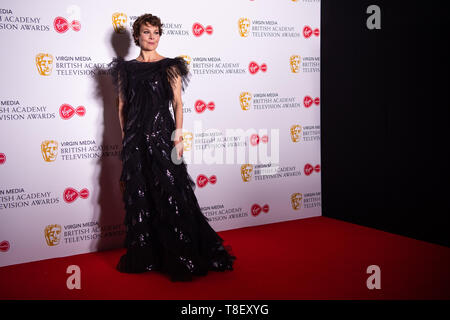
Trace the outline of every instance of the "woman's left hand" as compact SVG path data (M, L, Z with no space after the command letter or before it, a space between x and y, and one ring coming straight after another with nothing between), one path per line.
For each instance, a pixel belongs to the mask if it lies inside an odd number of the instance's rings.
M182 157L183 153L184 145L183 146L183 141L174 141L175 148L176 148L178 160L179 159Z

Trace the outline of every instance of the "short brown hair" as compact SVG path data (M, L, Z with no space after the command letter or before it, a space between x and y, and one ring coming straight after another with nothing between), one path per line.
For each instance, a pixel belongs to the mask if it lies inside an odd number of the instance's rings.
M133 38L136 45L139 46L139 42L138 38L140 34L140 30L141 26L147 24L147 23L155 27L158 27L159 33L161 36L162 34L162 24L160 18L154 15L150 14L143 14L137 18L133 24Z

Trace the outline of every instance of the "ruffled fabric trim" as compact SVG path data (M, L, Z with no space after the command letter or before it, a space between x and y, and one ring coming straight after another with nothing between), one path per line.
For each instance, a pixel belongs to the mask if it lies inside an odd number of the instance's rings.
M181 78L182 89L183 93L190 79L189 68L182 56L160 62L147 64L135 61L126 61L121 58L114 58L109 65L114 85L129 106L129 119L125 126L125 136L123 142L122 160L123 168L120 180L122 184L122 194L126 210L125 223L128 232L124 244L128 251L118 262L117 269L122 272L135 273L156 270L168 273L173 281L188 281L195 275L206 275L209 270L221 271L233 270L233 263L236 258L232 253L230 246L224 247L223 240L208 224L209 219L202 213L194 193L196 187L195 183L188 173L185 163L175 165L169 160L172 149L171 134L175 128L173 120L168 111L141 112L160 105L159 97L173 99L173 91L170 85ZM150 98L143 94L143 86L135 87L134 82L144 80L144 85L162 78L167 78L161 83L163 95L153 94ZM152 132L159 132L154 137Z
M167 67L167 77L170 84L173 84L180 76L181 78L182 92L186 92L185 91L190 81L191 75L186 61L181 57L176 57L169 60ZM170 99L173 99L173 92L171 92Z

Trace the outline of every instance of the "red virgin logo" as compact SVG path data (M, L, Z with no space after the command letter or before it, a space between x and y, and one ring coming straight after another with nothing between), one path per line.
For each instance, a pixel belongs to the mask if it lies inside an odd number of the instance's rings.
M257 204L253 204L251 208L251 214L254 216L258 216L261 212L268 213L269 209L269 208L268 204L265 204L265 205L261 207L261 206Z
M0 252L7 252L10 248L10 243L8 241L4 240L5 241L0 242Z
M0 165L5 163L6 161L6 155L4 153L0 153Z
M55 30L59 33L65 33L70 28L75 31L78 32L81 28L81 24L79 21L75 20L69 23L64 17L57 16L54 20L53 25Z
M213 27L210 25L209 25L205 27L201 24L197 22L193 24L192 29L194 36L198 37L202 35L205 32L210 35L213 33Z
M264 63L260 65L259 66L256 62L252 61L249 65L249 72L252 74L256 74L260 69L262 72L266 72L267 70L267 65Z
M84 116L86 112L86 110L84 106L80 106L76 108L75 108L68 104L62 104L59 109L59 113L62 119L67 120L74 116L74 114L77 114L79 116Z
M309 176L310 175L315 171L316 172L320 172L320 166L318 163L317 165L313 167L312 165L308 163L308 164L305 165L304 170L305 175Z
M214 175L213 175L208 178L206 175L200 174L197 178L197 185L200 187L204 187L208 182L212 184L215 184L217 180L217 177Z
M258 145L260 141L264 143L267 143L268 141L268 137L269 136L265 135L260 138L258 134L252 134L250 137L250 141L251 145Z
M84 199L88 198L89 194L89 192L87 188L82 189L80 192L70 187L64 190L63 197L64 201L68 203L72 203L73 202L79 197L83 199Z
M314 104L318 105L320 104L320 100L319 97L313 98L309 96L305 96L303 102L305 107L308 108L314 103Z
M201 113L208 109L211 111L212 111L215 109L215 105L212 101L207 104L203 101L201 100L197 100L195 103L195 109L197 113Z
M310 27L309 26L305 26L303 29L303 34L305 38L309 38L313 35L318 36L320 35L320 32L318 28L315 28L314 30Z

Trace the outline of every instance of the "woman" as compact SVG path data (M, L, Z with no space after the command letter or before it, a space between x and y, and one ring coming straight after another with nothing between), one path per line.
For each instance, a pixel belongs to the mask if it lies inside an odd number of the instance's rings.
M183 120L181 95L188 83L189 72L185 61L181 57L171 58L163 57L156 51L162 31L162 25L159 18L150 14L145 14L137 18L133 25L133 37L136 45L140 47L140 55L135 59L126 61L121 58L114 58L110 65L110 71L115 85L118 90L119 104L119 116L123 139L121 185L126 214L124 222L127 228L125 243L128 252L120 258L117 268L120 272L134 273L157 270L168 274L172 281L190 281L193 275L206 275L209 270L220 271L233 270L233 263L236 258L222 245L223 241L210 226L207 219L202 213L194 192L195 184L187 171L186 165L182 160L183 145L182 138L182 124ZM174 109L175 123L169 109L170 103Z

